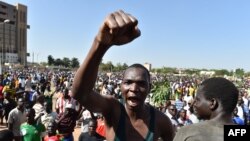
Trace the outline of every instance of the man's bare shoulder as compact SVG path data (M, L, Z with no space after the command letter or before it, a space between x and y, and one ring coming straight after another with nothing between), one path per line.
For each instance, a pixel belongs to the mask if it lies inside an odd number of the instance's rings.
M121 112L121 106L123 106L118 100L111 96L104 96L104 97L107 101L108 105L109 104L108 108L110 109L106 110L102 113L105 118L105 119L107 126L113 126L119 123L116 121L119 121L120 116Z
M156 133L157 137L159 137L163 140L172 140L174 136L174 130L171 122L169 118L163 113L157 109L155 109L155 120L156 126L155 124Z

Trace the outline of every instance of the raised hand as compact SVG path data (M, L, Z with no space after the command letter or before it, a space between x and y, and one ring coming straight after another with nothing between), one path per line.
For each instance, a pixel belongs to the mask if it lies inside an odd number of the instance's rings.
M140 36L140 31L137 26L138 22L136 18L131 15L126 13L121 10L118 11L110 14L106 17L106 18L103 24L100 29L96 38L101 44L109 46L116 45L122 45L130 42L136 38Z

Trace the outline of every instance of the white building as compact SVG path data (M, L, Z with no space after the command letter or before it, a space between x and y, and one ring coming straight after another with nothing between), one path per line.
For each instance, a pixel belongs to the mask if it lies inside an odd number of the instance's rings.
M144 67L148 69L148 71L151 71L152 67L153 66L149 63L145 63L144 66Z

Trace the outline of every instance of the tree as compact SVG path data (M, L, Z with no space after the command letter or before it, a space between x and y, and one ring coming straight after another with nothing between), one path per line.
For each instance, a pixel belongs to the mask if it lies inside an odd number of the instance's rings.
M71 59L71 67L74 68L78 68L80 63L79 63L78 59L74 57L74 58Z
M188 69L184 70L184 73L189 74L187 75L199 74L199 70L197 69Z
M124 70L129 67L128 66L126 63L125 63L124 62L122 68L123 66L123 70Z
M239 68L235 70L235 75L238 76L242 77L243 76L245 72L244 69Z
M105 65L102 61L99 66L99 70L102 71L106 71L104 69Z
M170 73L174 74L178 74L178 72L176 68L164 67L162 68L156 68L151 70L154 72L156 72L162 74L166 74Z
M113 70L114 71L121 71L123 68L124 67L120 64L122 63L117 63Z
M162 80L164 81L155 82L153 85L152 89L151 90L152 95L153 93L152 98L153 102L157 105L161 105L162 104L168 100L170 99L171 92L171 88L168 80L166 79Z
M48 65L51 65L49 66L54 65L55 61L52 55L49 55L48 58Z
M107 69L111 72L113 71L114 67L114 66L111 61L108 61L106 64Z
M220 69L222 70L212 70L215 71L215 75L218 76L230 75L230 72L229 71L225 69Z
M57 66L62 66L63 64L62 60L59 58L58 57L55 61L54 65Z
M63 66L65 67L69 67L71 63L70 59L66 57L64 57L62 61Z
M124 70L129 66L125 63L121 64L122 63L117 63L115 67L114 65L114 69L111 71L118 71L119 72Z
M101 63L99 66L100 70L106 72L112 72L114 68L114 67L111 61L109 61L105 64L106 63Z

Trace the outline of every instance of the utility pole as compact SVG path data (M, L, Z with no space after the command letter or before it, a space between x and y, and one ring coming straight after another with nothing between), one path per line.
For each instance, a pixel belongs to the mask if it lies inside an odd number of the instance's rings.
M34 52L32 52L32 65L34 65Z
M39 53L37 53L37 62L39 65L39 59L38 61Z
M6 35L5 30L5 24L10 22L10 20L9 19L5 19L1 24L3 24L3 37L2 35L3 38L1 40L2 44L1 49L1 53L0 68L0 74L2 74L3 68L2 69L2 64L6 63L5 62L6 56L5 57L6 53L6 49L5 46L6 48L5 42L6 38L5 40L5 33Z

